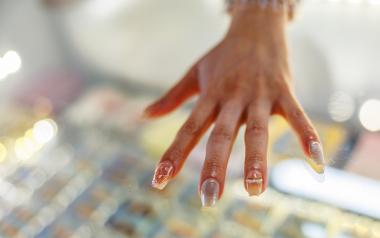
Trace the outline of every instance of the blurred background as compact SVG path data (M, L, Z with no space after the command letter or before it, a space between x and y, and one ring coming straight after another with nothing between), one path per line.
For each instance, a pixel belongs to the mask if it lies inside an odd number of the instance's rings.
M34 0L26 1L0 0L0 237L239 237L313 238L334 237L345 238L380 237L380 45L380 0L304 0L299 7L296 20L287 28L297 95L318 128L330 166L324 176L316 176L305 166L303 154L294 135L284 120L273 116L270 127L270 186L262 196L249 198L243 187L244 144L241 135L237 140L229 163L228 178L224 196L215 209L202 212L197 191L198 177L204 156L205 138L201 141L188 160L183 173L169 185L165 191L158 192L150 188L154 167L160 157L189 113L193 102L169 116L153 122L142 122L138 119L144 107L177 81L191 64L220 41L228 28L230 20L223 0Z

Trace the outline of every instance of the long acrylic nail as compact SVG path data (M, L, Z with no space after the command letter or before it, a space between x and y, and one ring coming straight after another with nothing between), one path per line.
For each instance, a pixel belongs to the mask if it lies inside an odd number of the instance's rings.
M318 142L314 141L310 143L309 147L309 151L311 156L309 162L309 163L314 170L318 173L320 174L324 173L325 162L324 157L323 150L321 144Z
M152 182L152 187L156 188L160 190L164 189L165 187L168 183L173 173L174 168L172 163L169 161L163 161L165 162L161 162L157 167L154 174Z
M253 170L249 171L245 180L246 189L250 196L256 195L256 196L261 194L262 193L263 181L262 173L258 170Z
M219 196L220 187L219 183L216 179L212 178L209 178L202 183L201 188L200 194L201 196L202 207L211 207L215 206Z

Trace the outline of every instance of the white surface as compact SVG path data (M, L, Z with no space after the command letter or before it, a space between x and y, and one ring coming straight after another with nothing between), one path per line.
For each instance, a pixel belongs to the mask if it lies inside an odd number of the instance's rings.
M314 200L320 201L341 208L380 219L380 206L378 206L380 199L380 182L329 167L326 168L324 181L320 182L314 179L304 168L302 160L289 160L281 163L274 167L271 172L271 180L274 187L284 192Z

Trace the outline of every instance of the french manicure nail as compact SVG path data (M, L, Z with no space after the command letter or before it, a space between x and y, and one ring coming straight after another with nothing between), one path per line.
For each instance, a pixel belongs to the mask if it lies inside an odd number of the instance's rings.
M212 178L209 178L202 183L201 188L201 192L200 190L201 195L201 199L202 207L214 207L218 199L219 195L220 187L219 183L216 179Z
M311 156L310 160L310 164L311 166L316 172L321 174L324 173L325 162L324 157L323 150L321 144L318 142L312 141L309 146L309 151Z
M261 194L262 193L263 181L262 173L258 170L252 170L250 171L249 171L245 180L245 182L246 188L250 196L256 195L256 196Z
M174 168L172 163L169 161L163 161L165 162L161 162L157 167L154 174L152 182L152 187L156 188L160 190L164 189L165 187L168 183L173 173Z

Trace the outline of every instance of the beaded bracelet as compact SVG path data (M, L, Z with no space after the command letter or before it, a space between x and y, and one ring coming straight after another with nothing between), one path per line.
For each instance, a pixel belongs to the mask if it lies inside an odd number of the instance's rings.
M238 5L241 6L241 5L250 4L256 4L263 8L271 7L276 10L281 9L285 9L288 11L289 19L293 19L295 9L300 0L226 0L228 5L228 10L231 12L234 7Z
M257 4L263 8L270 7L270 6L274 8L279 7L285 6L286 7L293 7L300 1L298 0L227 0L227 1L230 6L236 4Z

